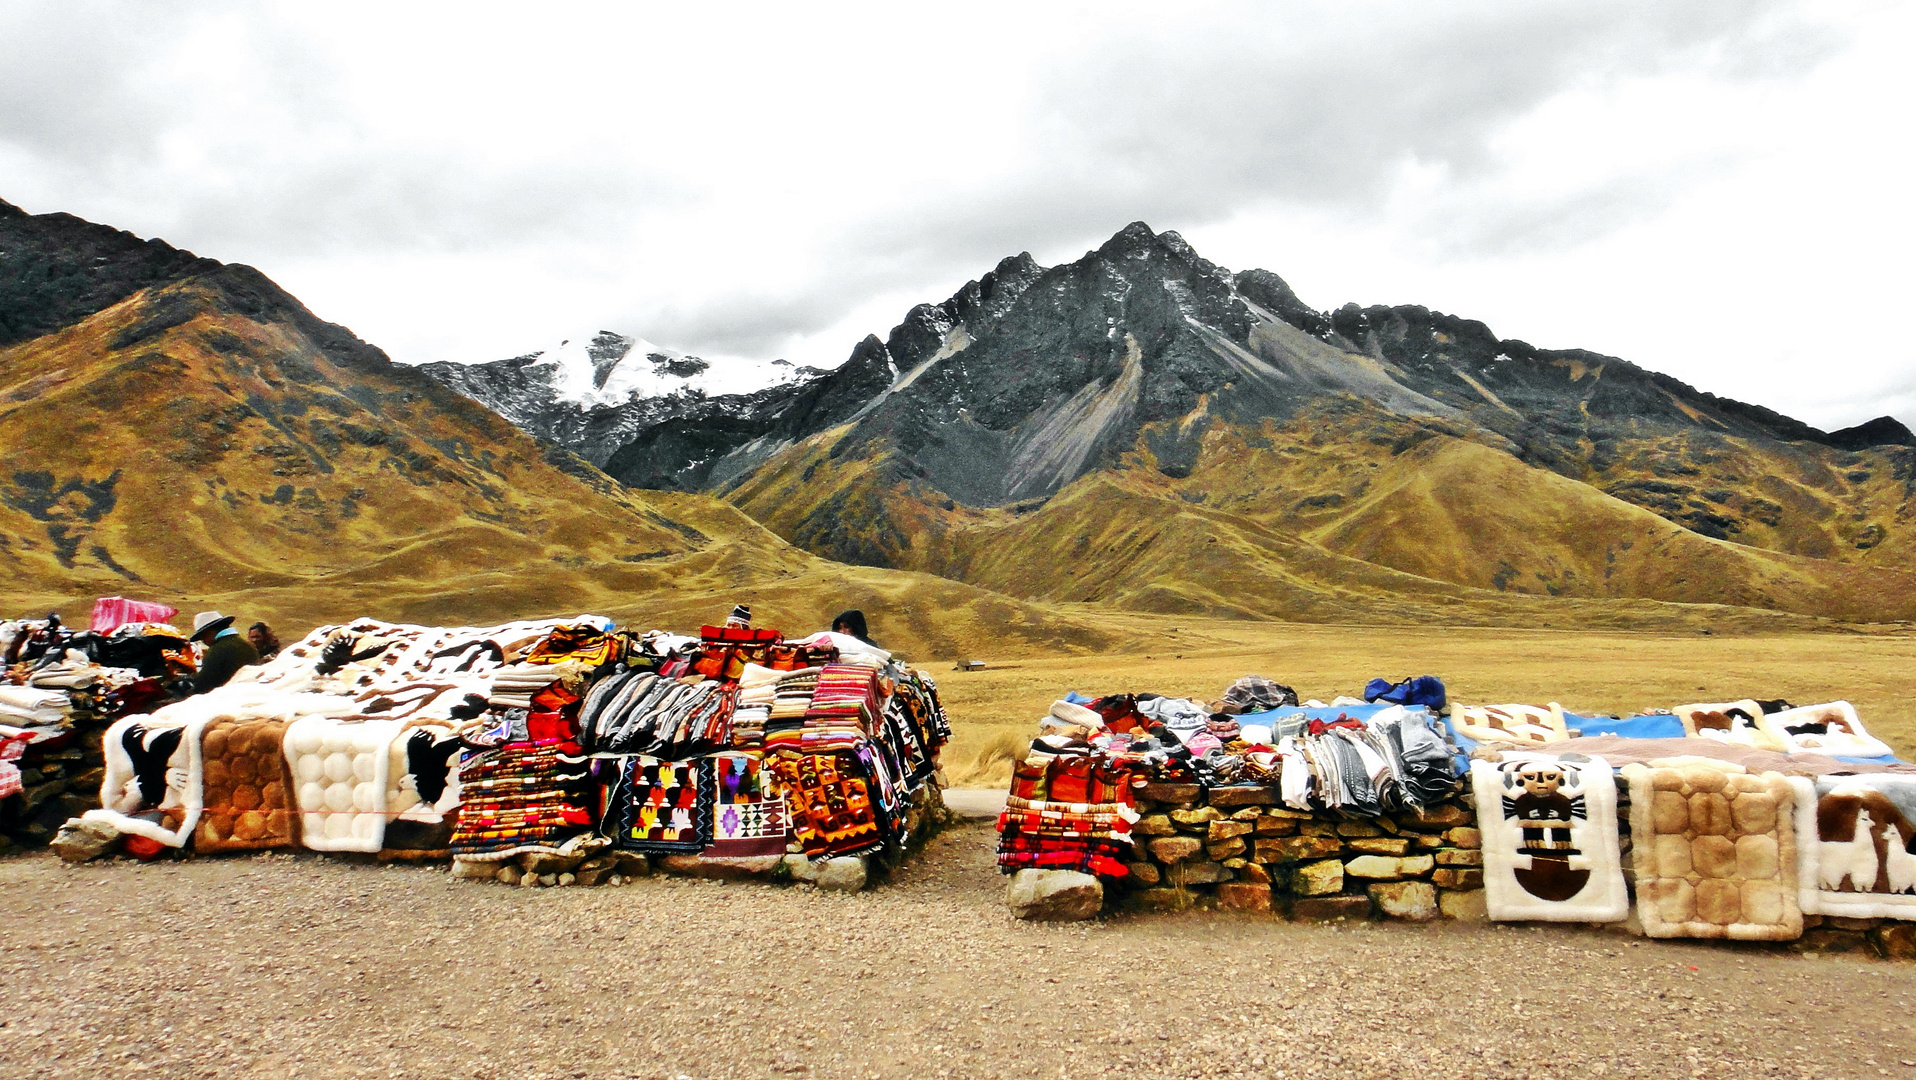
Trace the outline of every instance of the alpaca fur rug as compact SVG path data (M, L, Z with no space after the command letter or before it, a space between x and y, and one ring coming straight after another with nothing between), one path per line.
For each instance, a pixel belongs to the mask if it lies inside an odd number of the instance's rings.
M1772 773L1754 775L1703 763L1656 769L1635 764L1624 767L1631 800L1630 816L1639 914L1647 937L1727 938L1741 940L1793 940L1801 935L1804 923L1798 901L1793 790L1787 777Z
M1627 918L1630 904L1620 854L1615 776L1602 758L1567 763L1541 754L1509 753L1503 762L1472 761L1471 775L1483 845L1485 898L1490 919L1611 922Z
M449 855L453 824L462 797L456 762L461 744L452 728L435 724L415 724L404 728L388 747L388 816L382 850L420 855Z
M1761 705L1753 700L1746 699L1733 702L1683 705L1673 708L1672 712L1682 723L1686 737L1698 737L1778 752L1787 752L1785 745L1770 734L1763 725L1764 714Z
M294 781L305 847L320 851L378 852L383 845L390 802L390 745L402 727L398 721L315 716L298 719L286 732L283 750Z
M292 785L282 748L286 720L241 720L222 718L209 722L201 731L202 781L202 811L192 844L197 852L251 850L296 846L299 834L298 821L291 808Z
M1890 756L1894 753L1888 746L1868 734L1850 702L1840 701L1801 707L1763 716L1762 723L1767 734L1787 752L1816 753L1839 757L1872 758Z
M1916 920L1916 777L1892 775L1793 777L1798 858L1798 898L1803 912L1822 915Z
M1490 706L1455 705L1448 720L1458 733L1478 742L1541 746L1568 738L1567 728L1560 706L1553 702L1547 707L1513 704Z
M105 771L101 791L102 807L86 811L82 818L102 822L123 833L144 837L169 847L180 848L193 836L203 809L203 780L200 732L208 722L202 715L170 722L157 716L137 715L117 720L104 735Z

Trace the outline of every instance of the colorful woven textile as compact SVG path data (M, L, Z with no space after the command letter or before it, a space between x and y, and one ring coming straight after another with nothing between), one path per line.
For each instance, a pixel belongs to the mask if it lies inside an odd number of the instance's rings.
M590 825L591 817L580 796L586 776L586 761L575 742L546 743L516 742L474 754L461 764L459 778L463 803L451 840L451 850L457 856L499 859L526 849L554 846Z
M806 856L814 858L859 854L882 847L886 834L871 796L868 778L857 755L849 753L826 754L781 754L767 761L784 790L792 812L793 827Z
M715 755L710 759L713 779L712 840L702 854L713 857L763 856L784 853L793 837L790 814L774 774L763 767L760 757L754 754L732 753Z
M132 600L116 596L96 599L91 612L90 629L97 633L109 633L121 626L132 623L169 623L178 613L178 609L165 604Z
M1032 759L1016 764L1007 808L999 817L999 867L1007 873L1026 868L1069 869L1110 877L1122 877L1128 873L1124 863L1133 858L1131 825L1137 818L1128 769L1085 756Z
M526 653L523 662L530 664L552 664L564 662L576 662L595 667L618 658L622 650L618 638L588 624L556 627Z
M600 831L621 849L650 853L700 854L712 841L712 760L670 761L637 754L620 761L614 782L605 789Z

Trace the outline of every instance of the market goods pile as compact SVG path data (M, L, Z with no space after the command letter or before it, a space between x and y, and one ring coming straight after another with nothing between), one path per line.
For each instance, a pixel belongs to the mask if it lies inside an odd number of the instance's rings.
M698 636L621 632L603 617L585 616L478 628L434 628L364 620L320 629L216 690L116 720L104 733L98 806L67 824L54 846L68 857L88 857L116 844L140 858L188 848L202 852L293 847L411 859L450 859L458 876L544 884L596 884L655 869L724 876L791 876L863 886L871 860L893 865L940 817L935 761L950 732L932 680L858 638L825 632L798 641L744 624L704 627Z
M99 734L118 717L144 710L167 699L164 681L195 671L198 652L169 621L178 613L174 608L111 597L96 602L90 627L78 631L62 626L57 619L0 621L0 849L46 845L66 819L96 805L105 768Z
M1451 706L1438 679L1372 681L1364 699L1298 702L1294 691L1266 679L1246 676L1212 703L1147 694L1070 697L1054 705L1015 772L999 831L999 864L1012 877L1007 901L1024 918L1083 918L1113 904L1149 911L1205 905L1314 919L1383 917L1620 922L1632 916L1648 936L1845 942L1916 959L1916 895L1916 766L1895 760L1845 701L1798 708L1780 700L1698 704L1630 717L1577 716L1556 705Z

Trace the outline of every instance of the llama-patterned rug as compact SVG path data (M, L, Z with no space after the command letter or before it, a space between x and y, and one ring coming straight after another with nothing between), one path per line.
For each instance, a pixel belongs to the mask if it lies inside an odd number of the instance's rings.
M1788 753L1806 752L1841 757L1875 758L1891 756L1894 751L1868 733L1850 702L1840 701L1801 707L1762 716L1764 730Z
M1709 764L1689 764L1673 768L1654 768L1633 764L1624 768L1631 799L1630 818L1639 913L1646 935L1655 938L1693 937L1750 940L1793 940L1801 935L1803 919L1797 896L1797 855L1794 842L1794 793L1788 778L1775 773L1751 774Z
M1747 699L1732 702L1677 705L1671 712L1683 723L1685 737L1697 737L1785 753L1785 746L1766 731L1762 723L1764 715L1761 705L1754 700Z
M1626 919L1629 907L1620 854L1615 777L1602 758L1571 762L1540 755L1507 754L1505 762L1472 761L1471 775L1483 845L1485 897L1491 919L1606 922Z
M1538 746L1563 740L1569 736L1560 706L1552 703L1546 707L1517 704L1493 705L1454 705L1449 720L1455 731L1473 741Z
M1866 918L1916 919L1916 777L1895 775L1794 777L1799 904L1805 913Z

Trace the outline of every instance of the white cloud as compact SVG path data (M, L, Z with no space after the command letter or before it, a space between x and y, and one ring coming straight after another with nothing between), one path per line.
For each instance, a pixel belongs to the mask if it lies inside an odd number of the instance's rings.
M0 196L37 211L66 210L267 271L315 309L407 360L499 358L592 328L623 329L687 351L837 363L856 341L1022 249L1049 263L1077 256L1134 218L1181 231L1218 263L1278 271L1311 303L1419 303L1470 316L1542 346L1594 348L1831 426L1908 405L1916 364L1904 334L1875 330L1910 292L1907 174L1912 18L1904 6L1751 3L1539 3L896 7L575 7L532 13L521 5L278 5L193 11L134 4L14 4L0 15Z

